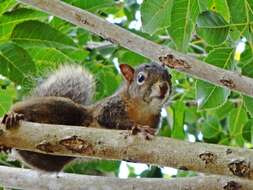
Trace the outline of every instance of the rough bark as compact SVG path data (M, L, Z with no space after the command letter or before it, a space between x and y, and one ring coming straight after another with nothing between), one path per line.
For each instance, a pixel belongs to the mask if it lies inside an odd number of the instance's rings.
M151 140L146 140L143 135L139 134L134 136L130 135L128 131L113 130L81 127L43 124L25 122L21 122L21 126L17 129L7 130L0 130L0 146L13 147L19 149L45 153L49 154L64 155L80 157L97 157L106 159L127 160L137 162L178 168L196 171L216 174L236 176L253 179L253 150L202 143L191 143L174 139L161 137L155 137Z
M201 176L182 178L171 179L145 178L139 179L133 178L125 179L121 179L114 177L103 177L91 176L72 174L62 173L56 174L52 174L25 169L0 166L0 184L6 187L30 190L70 190L68 189L75 190L85 189L88 190L119 190L127 190L131 189L138 190L171 190L175 189L214 190L251 190L253 185L253 181L238 178L219 176Z
M120 45L130 50L140 54L154 61L162 63L181 72L187 73L200 79L207 81L216 85L225 87L235 91L238 91L246 95L253 96L253 79L246 77L234 72L222 69L212 65L205 63L190 56L183 54L164 46L160 45L136 35L118 26L112 24L101 18L86 11L70 5L58 0L19 0L19 1L33 6L36 8L61 18L100 36L109 41Z

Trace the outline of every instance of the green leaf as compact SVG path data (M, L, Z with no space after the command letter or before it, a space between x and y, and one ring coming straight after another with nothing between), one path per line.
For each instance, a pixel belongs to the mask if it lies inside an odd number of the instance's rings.
M227 2L227 0L210 0L209 6L211 6L211 9L216 12L223 16L223 17L228 23L230 20L230 13L229 8Z
M198 0L198 4L200 12L200 13L208 10L208 1L210 0Z
M246 109L250 114L252 117L253 115L253 98L252 97L244 96L243 97L244 105Z
M30 20L43 20L47 18L48 16L47 14L37 11L29 9L22 8L14 11L8 12L1 16L0 17L0 41L8 40L12 32L12 31L16 25L22 22Z
M49 25L48 24L37 21L28 21L17 25L14 29L11 36L11 39L24 47L53 47L61 49L67 49L76 48L76 44L74 43L72 39L55 29L53 28Z
M92 73L93 73L96 79L97 84L96 82L97 92L95 98L97 100L99 100L107 96L112 95L119 86L120 85L121 77L115 71L115 67L111 65L104 65L100 63L96 62L86 62L85 65L88 70Z
M114 172L118 170L120 166L120 161L112 161L104 160L100 160L96 162L96 166L97 170L101 171L102 172Z
M241 37L241 32L235 27L231 26L229 32L229 37L230 37L232 41L239 41Z
M8 112L13 102L13 100L16 96L16 90L14 86L13 85L9 85L6 89L1 89L0 87L0 117L4 115L4 114Z
M152 166L148 169L143 171L140 175L140 177L145 178L162 178L163 176L162 171L161 173L161 168L160 168L156 166Z
M35 65L32 59L26 51L22 48L13 43L6 43L4 44L0 44L0 74L7 77L11 80L17 84L23 84L27 82L30 83L31 78L34 74L36 71Z
M37 69L39 73L37 74L42 75L45 73L49 70L55 70L58 66L60 64L66 63L70 63L74 62L71 58L55 48L50 48L44 47L46 48L37 47L33 47L35 48L29 48L28 51L29 55L31 56L33 60L36 64Z
M80 45L84 45L85 44L89 41L91 41L91 34L87 31L83 30L85 29L79 28L77 30L77 38Z
M241 67L241 71L243 75L253 78L253 56L252 49L247 45L245 50L241 55L239 64Z
M233 58L233 48L227 47L223 47L221 48L216 48L209 52L208 56L206 57L204 61L215 66L225 69L231 69L231 66Z
M189 124L195 124L196 122L200 116L200 115L197 111L197 107L195 106L193 107L185 107L185 122Z
M214 114L215 116L221 120L227 117L227 116L234 107L234 104L232 102L228 101L227 102L213 111L213 109L210 114L210 115Z
M221 128L220 121L219 122L218 118L215 117L211 117L204 121L204 123L202 125L202 129L201 131L204 137L205 138L209 139L217 137L222 131L222 126Z
M168 122L167 119L162 119L161 127L160 127L159 131L158 136L169 137L171 136L171 127L170 127Z
M152 34L161 29L166 27L170 26L171 18L171 11L173 4L173 0L147 0L145 1L144 1L141 7L141 17L143 26L143 30L148 33Z
M244 110L242 105L241 105L237 108L232 110L229 115L228 120L228 124L231 137L235 138L236 139L240 138L242 135L244 125L247 121L247 114L245 110Z
M92 175L98 174L102 175L107 172L111 172L118 173L118 172L120 165L120 161L99 160L90 160L92 161L86 160L88 161L80 162L74 162L71 164L67 165L67 167L63 170L66 172L70 173L89 174L94 174Z
M63 53L74 61L80 62L84 61L84 59L88 56L89 52L81 48L71 48L63 49L59 48Z
M251 0L247 0L247 4L248 2L249 8L252 10L250 10L252 13L253 9L253 1Z
M91 0L93 1L89 0L64 0L64 2L66 2L70 4L78 7L89 11L92 12L97 12L99 10L106 8L108 8L114 5L114 0Z
M183 101L178 101L171 106L173 110L173 124L172 133L172 137L180 139L184 139L185 138L184 125L185 106Z
M17 25L12 32L11 39L25 48L29 52L36 54L31 56L37 55L36 60L39 55L40 59L48 59L43 62L48 62L52 54L56 54L54 55L51 60L59 56L69 62L73 62L76 61L80 62L84 60L87 56L88 52L82 48L77 47L77 43L76 45L71 38L55 29L49 25L38 21L28 21ZM51 50L49 52L45 52L46 47ZM34 49L39 51L38 52L34 52L33 48ZM32 32L29 28L33 28ZM43 57L42 53L44 53L44 58ZM37 49L41 47L41 50Z
M59 31L60 31L65 34L67 34L71 32L76 26L74 26L70 23L57 17L54 17L49 24L51 25L49 26L51 26Z
M215 108L225 103L230 93L230 91L221 87L215 86L209 83L204 81L198 80L196 84L197 96L197 100L199 109L206 109Z
M224 145L228 145L226 146L230 145L230 139L228 137L224 137L226 138L221 139L218 144Z
M239 30L243 31L246 26L247 26L248 18L247 19L248 10L246 9L247 5L247 1L245 0L235 0L237 1L232 0L228 0L227 2L230 10L231 19L231 23L237 25Z
M215 108L225 103L230 93L230 90L220 87L216 86L204 81L198 80L196 84L196 91L198 106L199 109L206 109ZM206 62L219 67L226 69L230 67L231 65L231 61L233 57L233 49L229 48L218 48L210 52L205 60Z
M0 0L0 15L7 11L16 4L16 1L14 0Z
M226 39L228 35L229 30L229 26L227 22L223 19L224 18L215 12L207 11L200 14L197 20L197 26L196 30L199 36L200 36L210 45L215 46L220 44L224 42Z
M248 122L244 125L243 130L243 131L242 135L245 140L251 143L252 143L253 131L253 119L252 119L248 120Z
M197 0L175 0L174 3L172 10L171 19L171 25L168 29L169 34L175 44L177 49L186 52L187 49L190 41L195 24L197 16L199 12L199 9Z
M126 52L124 51L121 55L120 53L119 59L119 63L129 64L130 65L134 66L138 65L142 63L148 62L146 58L133 52L127 51Z

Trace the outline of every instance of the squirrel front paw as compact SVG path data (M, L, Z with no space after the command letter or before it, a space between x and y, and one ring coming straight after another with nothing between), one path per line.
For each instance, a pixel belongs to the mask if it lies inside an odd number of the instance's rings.
M7 154L11 153L12 148L4 146L5 145L0 145L0 153L4 153Z
M4 116L1 122L3 124L7 127L5 128L8 129L13 128L18 126L20 120L24 119L24 115L23 114L19 114L14 112L10 112L10 113L4 115Z
M139 134L143 135L146 140L151 140L154 136L156 131L155 129L150 127L151 126L141 125L134 125L131 130L131 135L135 135Z

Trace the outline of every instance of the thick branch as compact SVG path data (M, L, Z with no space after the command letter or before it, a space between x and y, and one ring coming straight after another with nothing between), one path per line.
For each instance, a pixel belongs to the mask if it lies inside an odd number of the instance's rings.
M109 41L116 43L130 50L140 54L154 61L163 63L181 72L184 72L196 77L217 85L229 88L233 90L241 92L246 95L253 96L253 79L241 75L237 73L219 68L209 64L207 64L192 57L183 54L164 46L159 45L134 34L120 27L110 23L103 19L84 10L72 6L57 0L18 0L31 5L35 7L72 23L98 35Z
M127 190L131 189L138 190L154 190L152 189L161 190L178 189L211 190L238 189L248 190L252 189L253 183L251 180L220 176L201 176L184 178L168 179L155 179L149 178L135 179L137 178L122 179L110 177L105 177L89 176L63 173L57 174L51 174L43 172L43 173L26 169L14 168L0 166L0 184L7 187L16 188L20 188L28 190L46 190L50 189L59 190L70 190L68 189L77 190L83 189L102 190L119 190Z
M209 189L213 190L236 189L250 190L253 185L253 181L242 179L229 177L219 176L201 176L184 178L170 179L158 179L146 178L138 179L132 178L126 179L122 179L111 177L103 177L68 174L66 173L52 174L25 169L0 166L0 184L7 187L16 188L20 188L28 190L32 189L41 190L53 189L56 190L67 190L71 189L76 190L82 189L103 190L118 190L120 186L121 190L135 189L136 190L151 190L155 189L159 190L180 189L192 189L196 190Z
M203 143L191 143L163 137L156 137L150 141L145 139L140 134L136 136L129 136L128 131L112 130L70 126L51 125L25 122L21 122L21 126L17 129L2 131L0 138L0 146L14 147L18 149L27 150L51 154L74 156L78 157L83 156L98 157L108 159L126 160L145 163L191 170L195 171L226 175L233 175L253 179L253 150L243 149Z

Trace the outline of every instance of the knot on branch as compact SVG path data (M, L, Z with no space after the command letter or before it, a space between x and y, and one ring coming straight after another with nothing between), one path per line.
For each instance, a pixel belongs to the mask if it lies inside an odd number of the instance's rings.
M204 164L207 164L214 163L217 158L216 155L211 152L204 152L205 153L201 153L199 156L200 159L206 163Z
M192 67L184 60L175 58L174 55L170 54L167 54L169 55L159 57L160 62L169 67L175 69L189 69Z
M238 183L234 181L231 181L227 182L227 184L222 188L225 190L240 190L242 186Z
M83 16L77 13L75 13L75 17L77 20L79 22L86 25L93 27L95 27L95 25L91 23L86 19L82 17Z
M72 152L82 153L86 152L84 153L91 153L93 149L91 144L84 140L79 138L76 136L72 136L61 140L60 143L62 145L69 150L73 151Z
M234 80L228 79L221 79L220 82L225 86L231 89L235 88L236 86L233 81Z
M250 175L250 163L248 163L244 160L235 160L228 164L229 171L230 170L233 174L234 175L241 177L246 177Z
M54 152L54 148L52 147L54 147L51 143L44 141L42 142L36 146L37 149L44 152L49 153L53 153Z
M232 149L228 148L227 150L226 148L226 152L227 156L228 154L232 154L233 150L232 152Z

